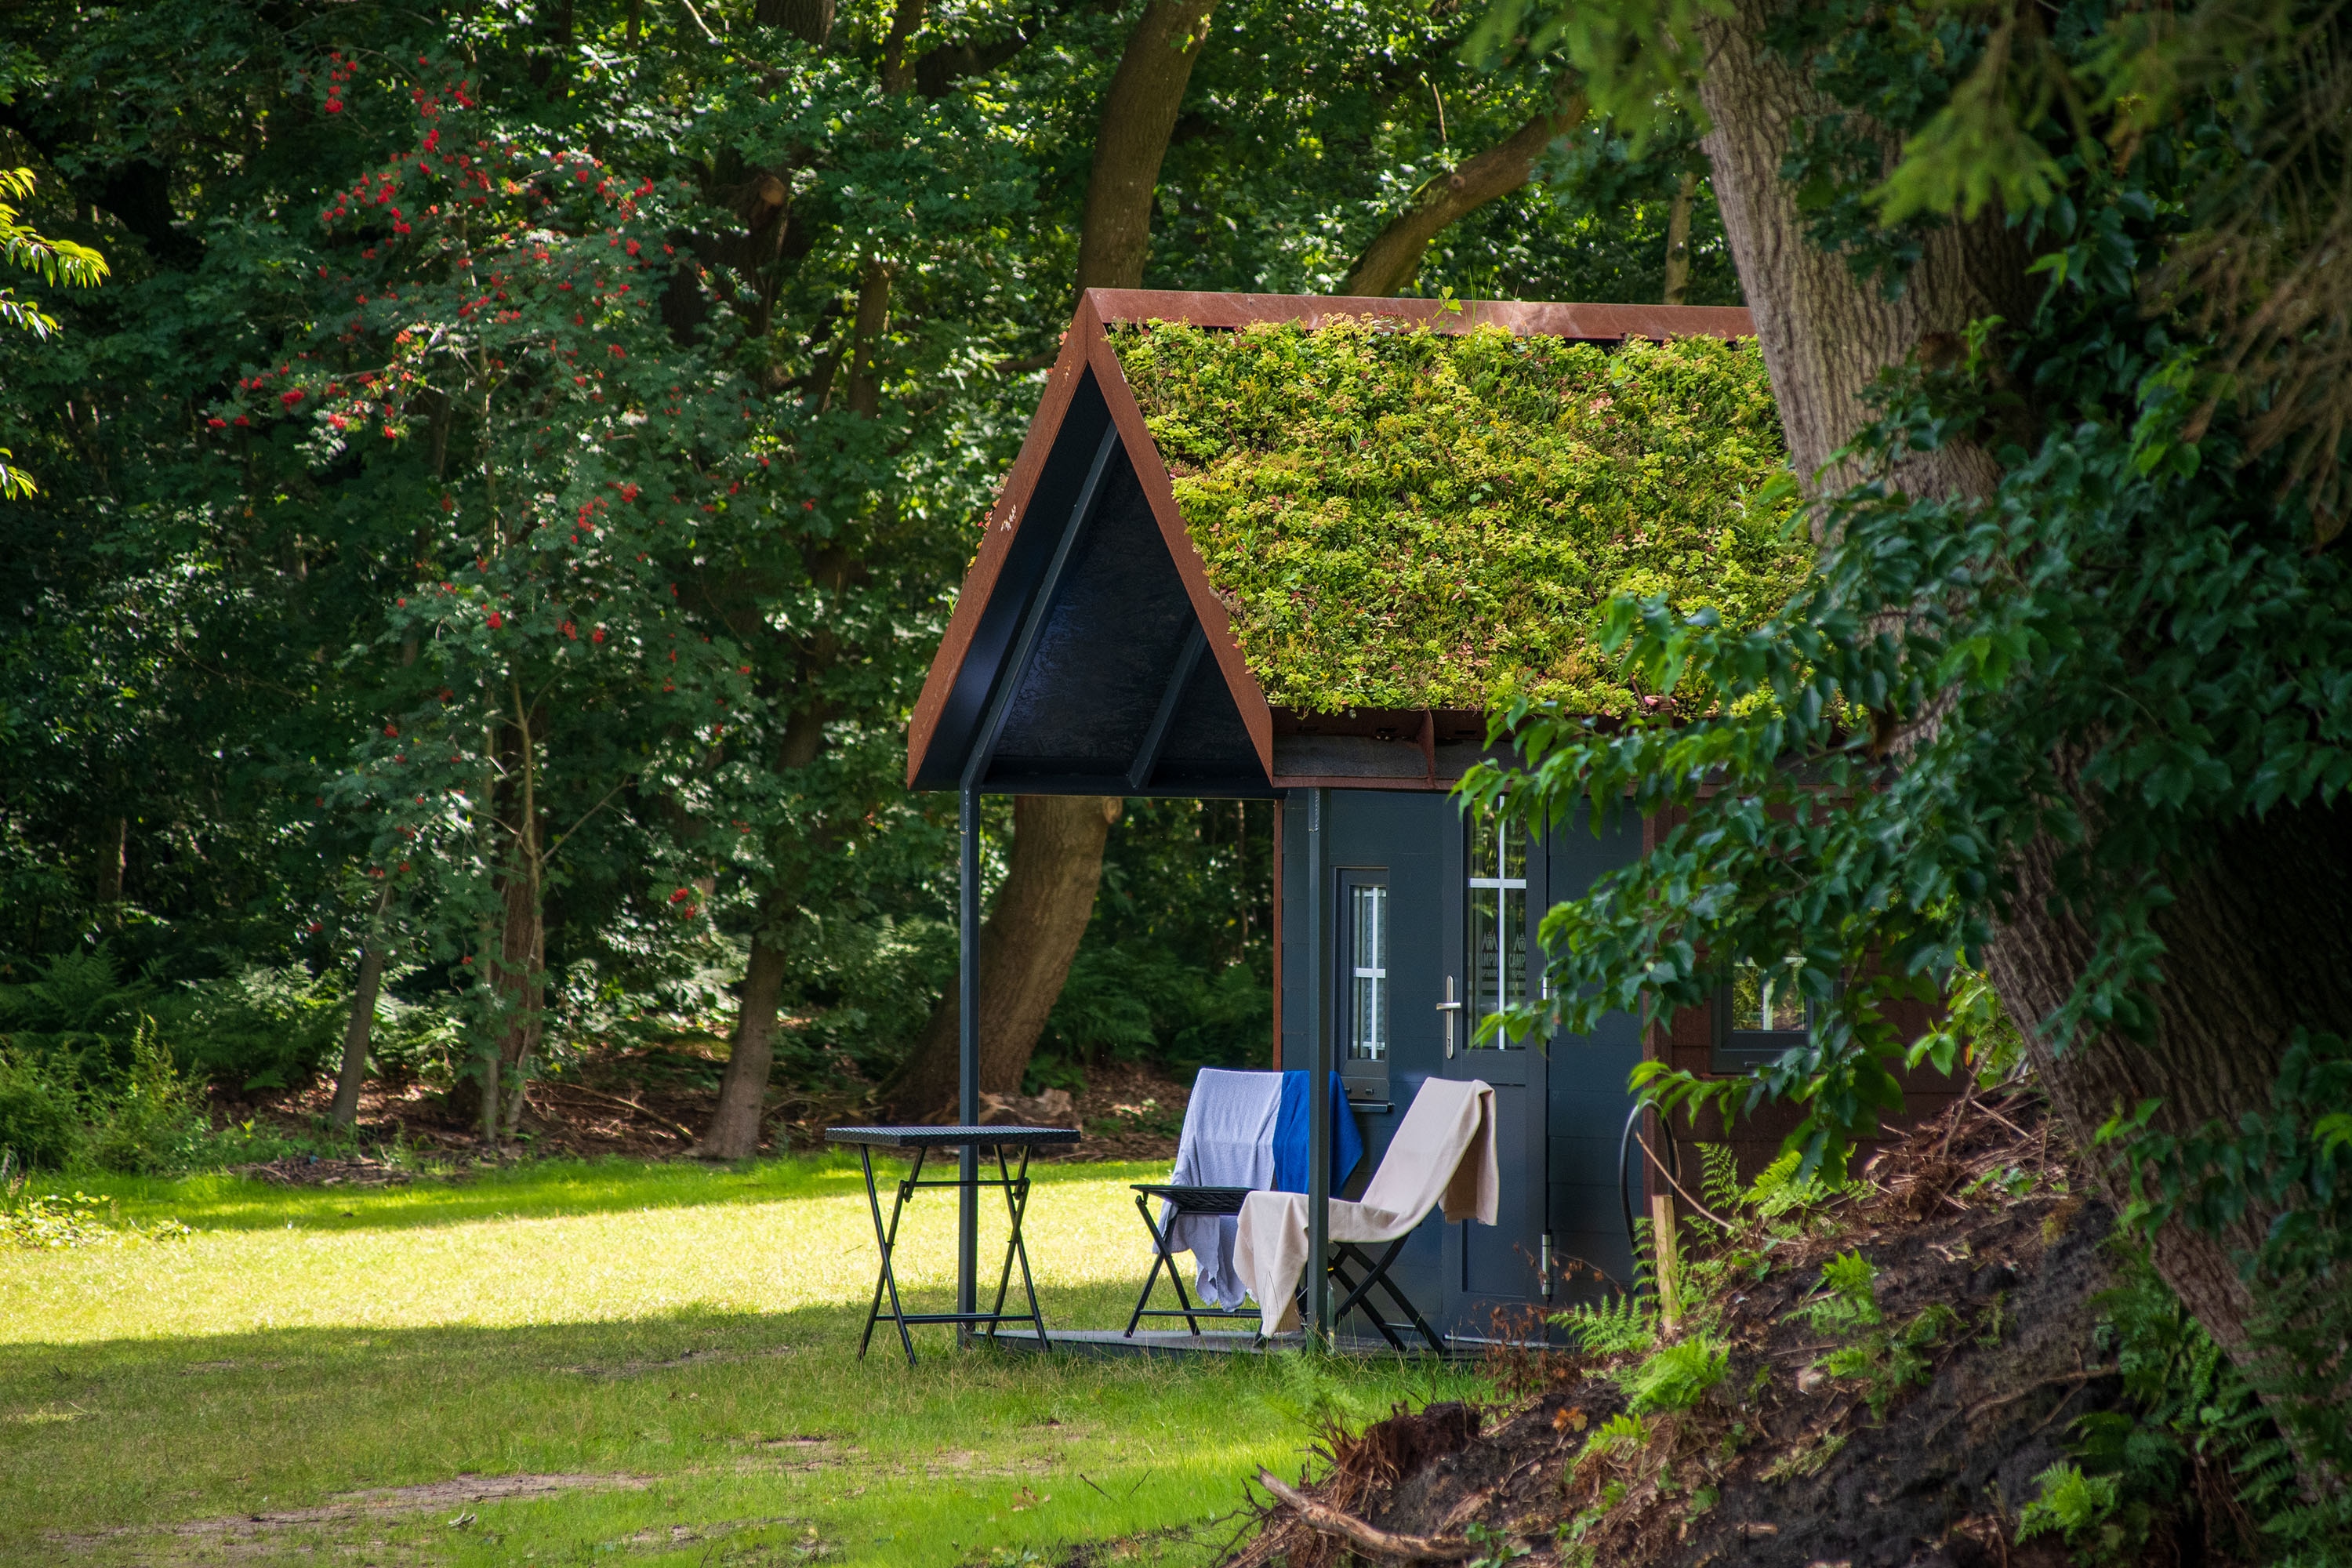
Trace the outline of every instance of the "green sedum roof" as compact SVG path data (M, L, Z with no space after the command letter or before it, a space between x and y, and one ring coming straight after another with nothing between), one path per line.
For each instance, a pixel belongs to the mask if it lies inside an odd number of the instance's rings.
M1272 703L1302 710L1494 707L1524 691L1592 714L1630 715L1638 704L1595 641L1603 605L1616 594L1664 595L1678 612L1713 605L1731 626L1756 625L1782 605L1810 568L1812 548L1789 528L1793 500L1760 504L1758 495L1786 461L1777 414L1756 344L1700 338L1606 347L1481 328L1456 336L1352 320L1311 330L1280 323L1229 331L1164 323L1112 329L1111 338L1171 477L1180 511L1232 614L1241 650Z

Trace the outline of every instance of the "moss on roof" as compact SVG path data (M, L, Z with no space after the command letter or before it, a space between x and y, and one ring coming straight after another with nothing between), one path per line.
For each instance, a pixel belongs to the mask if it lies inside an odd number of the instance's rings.
M1112 340L1170 471L1181 515L1229 608L1242 651L1272 703L1305 710L1493 707L1525 690L1592 714L1628 715L1639 705L1595 640L1602 606L1617 594L1664 595L1680 611L1712 605L1732 625L1755 625L1784 603L1811 565L1811 546L1790 535L1788 500L1764 507L1756 497L1786 459L1777 414L1756 344L1701 339L1604 347L1482 328L1454 336L1355 320L1308 331L1290 323L1218 331L1161 322L1114 330Z

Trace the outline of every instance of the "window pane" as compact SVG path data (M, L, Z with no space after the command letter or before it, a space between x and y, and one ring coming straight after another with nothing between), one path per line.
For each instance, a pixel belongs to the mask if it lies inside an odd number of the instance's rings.
M1731 1030L1742 1033L1801 1033L1807 1029L1806 1007L1798 978L1802 958L1792 958L1768 971L1746 960L1735 966L1731 983Z
M1358 884L1349 887L1350 994L1349 1056L1357 1060L1384 1060L1389 1038L1387 956L1386 886Z
M1476 1027L1492 1014L1524 1005L1528 998L1528 923L1526 836L1522 826L1483 814L1473 819L1470 834L1465 897L1469 968L1467 1023L1472 1032L1471 1048L1480 1048ZM1493 1037L1483 1043L1488 1047L1517 1048L1520 1042Z

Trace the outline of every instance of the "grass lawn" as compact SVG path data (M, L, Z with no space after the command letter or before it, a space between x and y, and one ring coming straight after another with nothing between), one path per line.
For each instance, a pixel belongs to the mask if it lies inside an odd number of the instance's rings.
M729 1170L624 1163L530 1165L459 1184L290 1192L226 1177L79 1183L118 1202L124 1221L183 1220L198 1236L0 1257L0 1562L751 1564L1013 1564L1057 1561L1074 1542L1123 1541L1133 1562L1193 1563L1231 1535L1244 1479L1259 1461L1297 1471L1318 1419L1465 1392L1464 1374L1399 1363L1336 1368L1297 1356L1170 1362L954 1351L949 1329L918 1331L921 1364L911 1372L881 1335L864 1363L853 1355L877 1258L855 1161L815 1156ZM1122 1327L1149 1257L1125 1184L1162 1166L1073 1165L1042 1171L1025 1229L1051 1325ZM952 1287L952 1195L925 1194L901 1229L901 1280L942 1304Z

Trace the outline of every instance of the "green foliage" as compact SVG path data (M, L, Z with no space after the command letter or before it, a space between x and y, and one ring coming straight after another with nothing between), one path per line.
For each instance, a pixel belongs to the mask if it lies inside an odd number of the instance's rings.
M1798 1312L1818 1332L1842 1334L1881 1324L1884 1317L1874 1290L1878 1269L1855 1250L1838 1254L1823 1266L1819 1289Z
M352 1007L336 977L315 978L300 969L255 965L219 979L192 984L180 1005L167 1010L175 1057L194 1075L235 1091L306 1088L337 1051Z
M1612 1356L1650 1350L1656 1342L1656 1326L1653 1298L1626 1291L1597 1301L1581 1302L1549 1317L1549 1323L1565 1330L1571 1342L1587 1353L1597 1356Z
M1532 1555L1532 1548L1507 1531L1489 1527L1478 1521L1473 1521L1465 1527L1465 1538L1475 1550L1475 1554L1467 1561L1467 1568L1505 1568L1507 1563Z
M2119 1484L2114 1477L2087 1476L2074 1464L2062 1462L2050 1468L2035 1478L2040 1495L2021 1510L2016 1534L2021 1542L2043 1533L2061 1533L2068 1547L2098 1563L2122 1561L2126 1548L2136 1543L2134 1532L2116 1516L2120 1503Z
M1928 1064L1937 1074L1951 1075L1965 1065L1980 1087L1989 1088L2021 1074L2025 1064L2023 1037L2002 1005L1985 973L1964 966L1957 970L1948 983L1944 1009L1933 1026L1914 1041L1906 1058L1908 1067Z
M1634 1415L1690 1409L1721 1381L1728 1370L1729 1350L1724 1342L1702 1334L1695 1334L1661 1348L1617 1377L1629 1398L1629 1411Z
M1488 707L1516 695L1560 702L1569 711L1619 716L1654 708L1657 687L1616 679L1599 640L1601 610L1615 594L1659 595L1685 614L1708 613L1744 628L1769 616L1802 578L1811 550L1789 535L1790 500L1766 490L1784 458L1775 414L1756 347L1699 339L1604 349L1481 329L1456 335L1340 322L1310 331L1285 323L1224 332L1161 324L1118 331L1116 347L1173 477L1177 499L1212 580L1235 601L1234 635L1271 700L1304 709Z
M104 1243L115 1238L115 1231L100 1212L100 1201L77 1189L69 1197L53 1194L26 1196L19 1186L8 1193L5 1210L0 1210L0 1241L22 1249L59 1250Z
M100 1169L146 1174L184 1168L199 1158L211 1127L174 1064L172 1053L158 1037L152 1020L145 1020L133 1035L131 1068L119 1088L90 1097L95 1118L83 1152L89 1161Z
M1901 1324L1888 1325L1875 1292L1877 1268L1855 1250L1836 1255L1823 1265L1819 1288L1790 1317L1803 1320L1815 1332L1847 1339L1815 1363L1832 1377L1859 1381L1874 1415L1883 1417L1895 1395L1903 1389L1926 1383L1933 1371L1931 1352L1952 1340L1966 1324L1959 1312L1946 1302L1932 1302Z
M2165 1442L2235 1450L2233 1467L2269 1533L2288 1544L2292 1562L2326 1562L2352 1549L2352 1503L2340 1491L2306 1498L2294 1494L2289 1459L2341 1471L2352 1463L2352 1414L2343 1399L2341 1348L2352 1331L2352 1152L2343 1108L2352 1097L2352 1045L2336 1037L2295 1035L2264 1109L2244 1110L2234 1127L2218 1120L2181 1138L2152 1133L2144 1125L2152 1106L2111 1120L2101 1138L2130 1156L2135 1200L2123 1217L2126 1228L2144 1242L2175 1216L2201 1230L2234 1235L2251 1210L2273 1215L2258 1246L2239 1248L2236 1259L2257 1301L2245 1325L2251 1349L2238 1359L2244 1378L2207 1359L2202 1333L2145 1305L2151 1280L2115 1299L2116 1326L2135 1363L2126 1373L2147 1385L2144 1405L2153 1413L2197 1397L2193 1419L2177 1412L2158 1415ZM2126 1459L2148 1436L2094 1431L2092 1437ZM2280 1435L2265 1439L2253 1421L2254 1398Z
M59 1169L73 1163L83 1144L80 1100L69 1082L61 1083L45 1069L39 1059L14 1051L0 1051L0 1160L11 1160L20 1169Z

